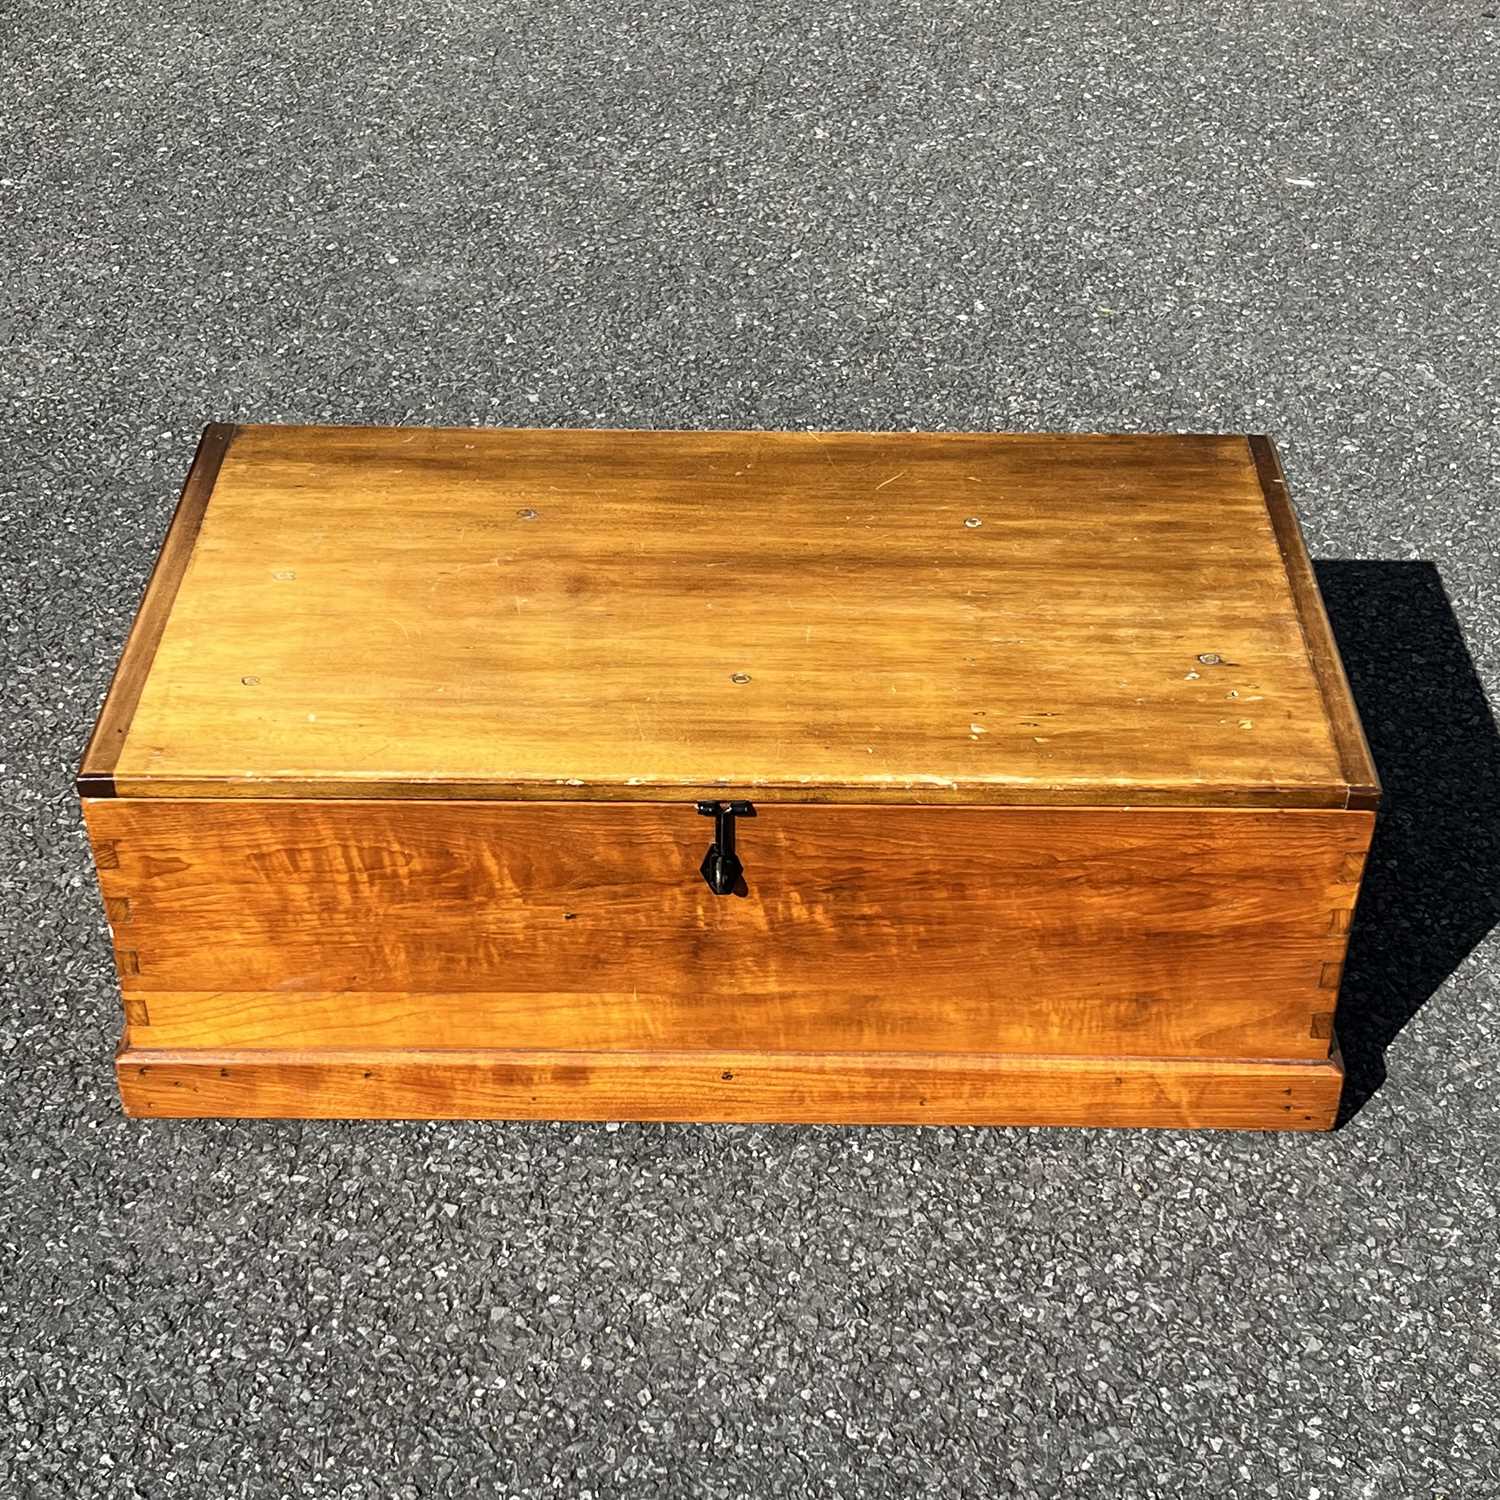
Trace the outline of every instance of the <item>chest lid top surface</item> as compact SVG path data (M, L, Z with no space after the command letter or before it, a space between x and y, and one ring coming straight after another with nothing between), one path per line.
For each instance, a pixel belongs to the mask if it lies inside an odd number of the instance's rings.
M1375 778L1270 443L1236 436L1153 436L430 430L248 426L209 428L81 772L80 789L93 795L675 800L731 795L774 801L1347 806L1373 799Z

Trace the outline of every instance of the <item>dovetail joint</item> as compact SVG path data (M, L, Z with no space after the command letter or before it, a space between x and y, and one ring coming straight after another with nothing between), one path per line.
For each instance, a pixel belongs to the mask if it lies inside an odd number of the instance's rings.
M1343 964L1335 962L1325 962L1322 966L1319 982L1319 988L1336 991L1342 982Z
M138 951L129 949L115 949L115 958L118 969L122 976L133 976L140 974L140 964Z
M94 850L96 866L100 869L116 869L119 863L117 845L117 841L99 841L94 844Z

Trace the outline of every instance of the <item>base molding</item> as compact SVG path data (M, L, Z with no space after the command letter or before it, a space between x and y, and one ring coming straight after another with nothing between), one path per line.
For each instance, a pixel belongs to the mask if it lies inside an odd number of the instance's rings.
M126 1112L139 1117L209 1118L531 1119L864 1124L966 1124L1325 1130L1334 1124L1344 1075L1339 1055L1318 1061L1108 1058L982 1054L439 1050L161 1050L126 1047L116 1056L117 1077Z

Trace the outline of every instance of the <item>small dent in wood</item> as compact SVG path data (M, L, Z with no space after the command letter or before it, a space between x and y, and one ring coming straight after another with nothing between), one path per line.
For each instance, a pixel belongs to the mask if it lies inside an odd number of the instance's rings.
M277 581L294 581L297 577L295 570L285 569L280 570L273 570L271 577Z
M978 529L983 525L981 517L971 516L965 519L964 524L967 529Z
M539 514L538 511L530 507L523 507L516 510L516 517L524 521L531 521L537 519Z
M730 681L738 685L743 685L748 683L752 680L750 674L743 672L736 672L731 674Z

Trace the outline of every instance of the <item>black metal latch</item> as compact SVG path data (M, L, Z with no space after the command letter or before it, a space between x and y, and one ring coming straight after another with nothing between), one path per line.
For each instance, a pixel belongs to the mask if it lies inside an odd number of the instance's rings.
M734 893L743 875L743 864L737 856L735 846L735 817L754 817L756 812L749 801L704 801L696 804L698 814L715 818L715 836L699 869L711 891L720 896Z

